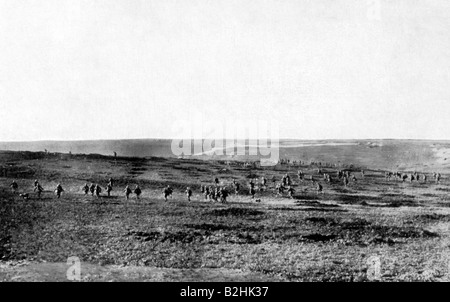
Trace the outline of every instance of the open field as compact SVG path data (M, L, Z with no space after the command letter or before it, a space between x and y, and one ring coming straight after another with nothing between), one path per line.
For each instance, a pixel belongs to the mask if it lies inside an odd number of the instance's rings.
M112 157L97 155L46 154L41 152L0 152L0 281L66 281L67 258L74 255L81 260L81 276L84 281L130 280L135 281L370 281L368 260L375 255L381 260L381 281L449 281L450 215L449 179L446 173L439 184L434 183L430 174L427 182L404 182L385 179L383 170L376 166L365 170L365 178L357 167L353 167L357 180L345 188L335 175L335 168L322 168L322 172L330 173L334 180L330 183L323 182L316 165L263 167L244 167L237 162L205 161L196 159L152 158L133 158L119 157L116 162ZM229 196L227 203L205 201L200 192L200 184L212 184L216 175L223 186L229 186L233 178L241 184L241 194ZM80 188L86 183L99 183L104 187L111 176L116 181L111 197L84 196ZM290 175L296 191L293 198L275 196L272 177L279 181L286 172ZM263 176L268 179L268 188L256 194L257 203L248 195L247 184L249 179ZM126 202L122 190L128 184L138 184L144 191L139 201L134 196ZM18 182L20 193L30 193L30 199L24 200L11 192L9 185L14 178ZM37 200L32 186L35 179L39 180L45 191L41 200ZM165 203L161 192L168 183L175 189L172 199ZM325 193L317 194L309 176L322 183ZM52 191L60 182L65 190L60 200ZM194 190L193 200L188 202L184 193L188 185ZM306 180L301 182L295 177L298 169L304 170Z

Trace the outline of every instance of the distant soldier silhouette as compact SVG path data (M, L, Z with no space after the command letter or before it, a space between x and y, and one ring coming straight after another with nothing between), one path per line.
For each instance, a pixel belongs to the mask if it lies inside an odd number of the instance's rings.
M346 176L343 177L344 186L347 187L349 183L348 177Z
M93 183L92 183L89 189L92 196L94 196L95 192L96 185Z
M12 192L15 193L16 193L16 192L18 189L18 185L14 179L10 185L11 189L12 187Z
M55 190L55 192L57 196L57 198L60 198L61 197L61 193L65 191L64 190L61 185L62 184L58 184Z
M217 201L218 198L220 194L219 189L219 187L215 187L214 189L211 189L212 194L211 195L212 200Z
M165 200L166 202L167 200L167 199L169 196L172 197L173 190L172 189L169 184L168 186L167 184L167 186L164 190L163 192Z
M127 200L129 199L129 195L133 192L132 191L129 187L128 185L127 185L124 190L126 199Z
M34 188L35 193L37 191L38 200L39 199L41 199L41 194L44 190L42 186L38 183L37 184Z
M216 177L214 180L214 181L217 187L218 184L219 186L219 179Z
M107 193L107 196L110 197L110 192L111 192L113 188L111 184L111 183L112 182L108 183L105 189Z
M316 186L317 193L323 193L323 189L322 185L318 182L317 181ZM347 180L348 182L348 179Z
M221 202L223 203L227 202L226 198L228 197L228 192L225 188L221 188L220 191Z
M214 198L215 190L212 186L209 186L208 189L208 197L209 201L213 201Z
M101 187L97 184L95 187L95 194L98 199L100 196L100 194L102 191Z
M208 200L210 193L210 191L209 187L207 187L205 186L204 194L205 200Z
M280 183L279 182L276 186L277 195L280 196L282 196L284 191L284 188L282 184Z
M266 187L266 185L267 181L265 177L262 177L261 182L262 186L265 187Z
M237 195L239 194L240 184L234 180L233 179L233 183L235 190L235 194Z
M439 173L437 173L436 178L436 183L438 184L439 183L441 178L441 174Z
M189 186L188 188L187 186L187 188L185 192L187 196L187 198L189 202L191 201L192 191Z
M402 177L402 182L405 182L408 177L408 175L407 174L403 174Z
M298 179L298 180L302 182L304 178L303 176L304 176L303 172L300 170L299 169L297 173Z
M254 197L256 192L255 189L255 185L252 179L249 184L249 192L251 196L252 194L252 200Z
M135 189L134 190L135 195L136 193L136 198L139 199L142 192L142 191L139 186L140 185L136 185Z
M84 191L84 195L87 195L89 193L89 189L90 189L89 185L87 183L83 186L82 190Z
M293 195L295 191L293 188L294 187L289 186L287 191L290 198L292 199L294 198Z

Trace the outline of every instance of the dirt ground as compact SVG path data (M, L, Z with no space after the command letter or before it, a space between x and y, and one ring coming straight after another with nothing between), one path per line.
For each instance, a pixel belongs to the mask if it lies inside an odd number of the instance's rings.
M246 167L242 164L188 159L139 158L120 158L92 155L45 154L36 152L0 152L0 281L68 281L67 272L72 265L66 263L69 256L80 259L80 281L378 281L449 281L449 243L450 204L448 175L444 174L439 184L434 182L430 173L427 181L385 180L383 169L366 169L364 178L358 167L345 167L358 178L346 187L336 176L336 167L331 164L294 166ZM215 176L230 191L233 178L242 185L239 195L230 194L227 203L207 201L200 191L200 184L212 185ZM115 180L111 197L84 195L80 188L86 183L98 183L104 188L110 176ZM295 192L293 197L275 195L273 176L278 182L287 172L291 178ZM258 189L254 200L249 196L247 185L251 178L268 178L267 187ZM126 200L122 191L127 184L139 184L143 191L142 198ZM161 192L168 183L174 188L174 195L166 203ZM40 200L33 191L33 183L37 178L45 190ZM65 191L59 200L52 192L59 182ZM316 192L311 176L325 187L323 194ZM185 193L187 185L194 190L192 201L188 202ZM12 193L9 186L14 178L19 184L18 192ZM297 180L297 169L305 173L305 181ZM331 184L323 180L323 172L332 175ZM18 193L29 193L28 201L19 197Z

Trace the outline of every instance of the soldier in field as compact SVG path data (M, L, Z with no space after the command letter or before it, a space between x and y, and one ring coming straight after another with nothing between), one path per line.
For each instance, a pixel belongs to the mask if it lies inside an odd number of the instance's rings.
M128 185L127 185L125 189L124 189L126 200L130 199L129 198L129 196L132 192Z
M83 186L82 190L84 191L84 195L87 195L89 193L89 189L90 189L89 185L87 183Z
M41 194L44 190L42 186L38 183L37 184L34 189L35 193L37 191L38 200L39 199L41 199Z
M16 192L18 189L18 185L14 179L10 185L11 189L12 187L12 192L15 193L16 193Z
M191 187L187 187L186 191L185 191L187 198L189 202L191 201L192 191L190 188Z
M140 196L142 192L142 191L139 186L140 185L136 185L135 189L134 190L135 195L136 193L136 197L139 201Z
M65 191L64 190L61 185L62 184L58 184L55 190L55 192L57 196L58 200L61 196L61 193Z
M111 183L109 182L106 187L105 189L107 193L107 196L110 197L110 193L112 190L113 189Z
M167 202L167 199L169 196L172 197L173 190L172 189L169 184L168 186L167 184L167 186L163 191L165 201Z

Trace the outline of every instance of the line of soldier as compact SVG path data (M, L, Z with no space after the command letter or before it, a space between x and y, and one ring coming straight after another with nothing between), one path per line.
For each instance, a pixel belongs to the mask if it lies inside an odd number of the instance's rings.
M420 182L421 178L422 178L423 182L426 183L428 178L426 174L422 172L422 176L417 172L415 171L412 173L402 173L397 171L395 172L386 171L388 172L385 172L385 179L389 181L393 178L396 180L402 180L403 183L409 179L410 184L414 181ZM441 177L442 177L440 173L433 172L433 179L434 179L436 183L440 183Z
M38 199L41 199L41 195L44 190L44 189L40 184L37 178L34 182L34 192L37 192L37 195ZM61 185L62 184L58 183L54 191L58 199L59 198L61 197L61 193L65 191L64 190ZM10 186L14 194L19 191L18 190L19 186L15 180L14 179L10 185ZM24 198L24 199L28 199L29 195L28 193L21 193L18 195Z

